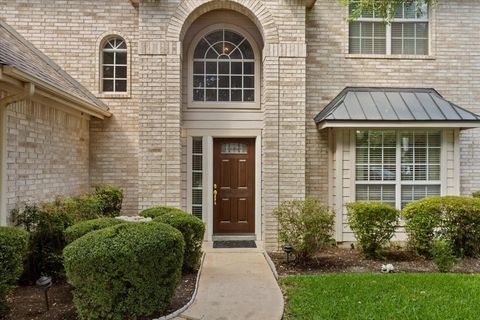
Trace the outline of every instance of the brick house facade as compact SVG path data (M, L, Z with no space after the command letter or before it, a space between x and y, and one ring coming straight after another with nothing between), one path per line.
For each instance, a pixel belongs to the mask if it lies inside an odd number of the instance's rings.
M83 192L95 184L108 183L122 187L125 192L124 212L135 215L140 209L159 204L181 207L202 217L207 224L207 239L222 233L230 217L222 217L215 201L218 193L220 206L226 205L240 223L251 223L255 227L250 234L270 248L277 247L277 223L271 212L284 200L317 197L337 210L336 237L338 241L354 240L344 222L344 203L360 198L355 176L355 148L355 127L320 128L312 119L346 87L366 87L435 88L445 99L474 112L480 112L480 54L475 23L480 11L474 0L439 1L438 5L428 10L427 54L392 54L389 44L396 39L387 36L385 53L380 40L380 53L352 53L353 39L346 17L349 10L334 0L304 1L219 0L129 1L1 1L0 18L50 58L107 106L112 115L108 118L85 117L56 130L45 144L55 144L58 150L75 149L59 166L58 156L37 158L37 152L29 152L29 140L24 136L12 145L11 136L31 134L17 126L28 125L22 118L36 119L31 131L35 143L42 144L44 126L48 126L33 109L9 106L8 136L9 148L6 173L7 211L23 201L41 201L62 193L73 194ZM228 101L210 101L206 97L195 99L195 62L207 63L214 59L220 69L221 58L197 59L195 53L199 40L217 30L229 30L247 39L251 46L255 71L250 75L243 68L243 83L236 89L233 84L233 61L229 74ZM425 182L429 186L437 179L441 194L469 194L480 186L480 172L474 167L480 156L476 124L457 123L433 127L429 125L397 123L393 129L438 130L442 138L440 167L441 177ZM115 37L125 40L127 56L126 87L118 92L106 92L102 52L106 41ZM208 71L204 70L203 94L218 94L214 100L221 100L222 89L209 89ZM255 140L252 158L242 158L242 139ZM249 195L232 196L225 193L229 184L238 189L249 189ZM394 205L402 205L402 182L397 182ZM215 153L219 138L232 140L222 152ZM37 173L32 171L37 164L50 168L56 174ZM242 187L243 163L254 166ZM242 103L232 103L235 91L243 93ZM220 88L221 72L215 68L215 88ZM434 168L437 164L414 164L411 168ZM254 83L252 90L245 84L250 77ZM393 128L390 124L380 124L377 129ZM224 182L225 174L236 178ZM404 170L403 161L395 171ZM54 139L57 134L66 139ZM232 153L230 158L221 155Z

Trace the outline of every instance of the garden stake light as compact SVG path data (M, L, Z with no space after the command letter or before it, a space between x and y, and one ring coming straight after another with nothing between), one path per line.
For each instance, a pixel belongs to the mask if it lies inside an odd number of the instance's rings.
M42 276L36 281L36 285L39 289L43 290L45 299L46 307L47 312L49 309L48 290L51 288L52 284L52 278L48 276Z
M287 263L291 262L290 261L290 255L293 250L293 248L291 244L287 243L285 243L283 247L283 250L286 254L287 259Z

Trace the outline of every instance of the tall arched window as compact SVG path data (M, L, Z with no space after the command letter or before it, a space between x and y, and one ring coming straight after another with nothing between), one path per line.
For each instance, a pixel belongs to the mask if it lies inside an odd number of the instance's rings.
M103 42L102 52L101 83L101 91L106 92L127 92L127 46L125 40L117 36Z
M255 59L254 52L250 43L245 37L234 31L225 29L221 29L209 33L201 38L197 44L193 56L193 102L255 102Z

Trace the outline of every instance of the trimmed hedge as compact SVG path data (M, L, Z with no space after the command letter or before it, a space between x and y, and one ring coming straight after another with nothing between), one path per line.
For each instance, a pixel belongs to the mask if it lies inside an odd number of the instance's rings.
M141 211L140 211L139 215L143 217L148 217L153 219L165 214L170 213L184 213L184 211L180 209L174 207L166 206L155 206L157 207L148 208Z
M9 309L6 300L7 297L15 287L18 280L22 272L23 266L23 259L27 252L29 235L27 231L19 228L4 227L0 227L0 316Z
M69 281L74 287L74 303L81 319L135 319L141 316L150 316L156 312L163 312L168 308L181 275L181 270L185 243L180 232L174 228L162 223L124 223L119 225L91 232L74 241L65 248L64 253L65 270Z
M354 233L360 247L364 255L369 258L373 258L381 256L381 251L389 242L393 236L400 216L399 211L389 205L378 202L355 202L347 204L347 206L349 220L348 224Z
M201 249L205 230L205 225L201 220L189 213L179 210L181 211L173 211L162 215L154 219L154 222L160 222L165 223L179 230L183 235L185 242L184 260L183 265L183 270L188 272L198 270L202 253Z
M96 219L79 222L67 228L64 233L66 243L68 244L88 233L93 231L102 229L123 223L125 223L125 221L119 219L113 218L100 218Z
M431 197L410 203L404 208L402 214L406 221L405 227L409 237L409 244L419 255L430 256L433 241L437 239L442 239L450 242L453 246L456 255L475 256L480 256L480 199L476 198L457 196L448 196L442 197Z

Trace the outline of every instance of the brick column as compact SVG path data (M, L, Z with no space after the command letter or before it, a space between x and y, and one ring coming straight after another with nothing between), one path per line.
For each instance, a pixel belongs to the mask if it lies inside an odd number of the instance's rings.
M265 114L264 123L262 153L263 151L262 177L263 199L262 210L264 217L264 239L267 249L278 249L278 224L272 212L282 201L305 198L305 112L306 102L305 98L306 78L306 44L290 43L283 44L267 44L264 49L263 70L264 80L263 87L263 106Z
M180 206L181 147L180 134L181 98L181 46L179 42L154 42L146 41L140 43L140 66L139 77L142 85L141 89L139 125L139 203L140 209L154 205L163 205Z

